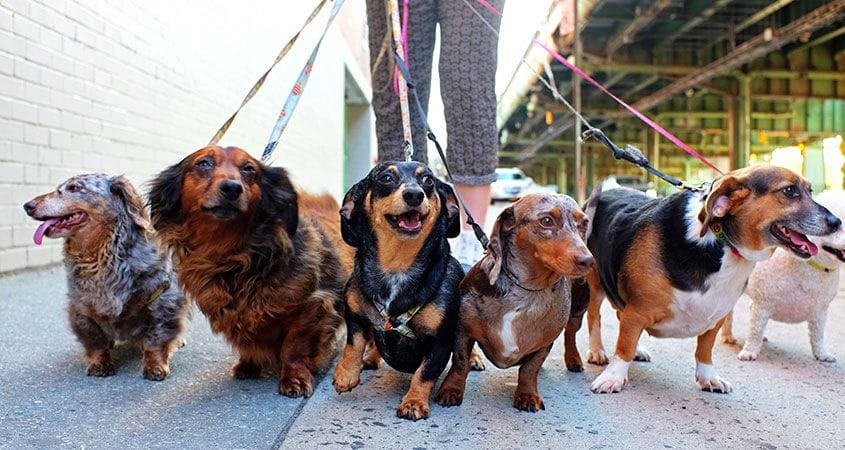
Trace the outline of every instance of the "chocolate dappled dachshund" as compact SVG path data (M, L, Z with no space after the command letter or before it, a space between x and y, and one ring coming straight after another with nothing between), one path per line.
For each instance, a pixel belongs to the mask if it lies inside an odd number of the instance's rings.
M470 269L461 285L460 323L457 334L451 369L436 395L436 401L445 407L462 403L474 343L478 342L486 357L501 369L519 365L518 383L512 405L519 410L534 412L545 408L537 388L537 376L554 342L566 325L570 307L570 278L582 278L592 266L593 259L583 240L588 220L575 201L567 196L551 194L530 194L503 210L495 222L486 255Z
M358 386L367 342L373 339L382 357L394 369L413 374L410 388L396 410L399 417L415 420L428 417L430 394L438 376L442 373L451 355L460 304L459 284L463 275L462 267L451 255L447 238L457 236L460 231L458 204L452 187L436 179L428 167L418 162L392 162L379 164L346 194L341 211L343 238L356 249L355 266L346 291L346 308L347 342L334 374L333 384L339 394Z
M175 348L183 343L180 335L185 329L190 316L190 305L177 287L168 257L159 250L143 200L131 183L123 176L110 176L99 173L77 175L60 184L54 191L37 197L25 204L24 208L29 216L43 222L36 231L33 241L40 246L43 238L64 238L64 262L67 274L68 302L67 310L72 330L84 348L88 376L108 377L116 373L110 351L118 340L140 345L143 349L143 378L159 381L170 375L169 360Z
M712 350L719 328L741 295L756 262L769 258L778 246L801 258L808 258L818 251L805 235L828 235L838 228L840 220L812 199L810 181L786 169L761 164L733 171L714 181L705 197L696 192L683 191L661 199L653 199L638 191L623 188L594 192L587 202L585 211L591 220L587 244L596 259L596 266L588 275L588 289L578 289L572 302L583 304L589 296L588 322L590 335L589 363L607 364L601 342L599 307L605 294L617 311L620 323L615 355L605 370L592 384L592 391L600 393L619 392L627 382L628 367L635 356L646 360L650 357L636 346L643 330L654 336L670 338L697 337L695 379L703 390L727 393L732 390L731 384L719 376L712 363ZM567 343L567 362L574 364L573 343Z
M313 374L323 368L333 351L336 335L342 322L342 291L352 266L352 250L342 242L336 201L326 194L318 196L297 192L283 169L264 165L240 148L211 146L197 151L159 174L152 184L150 195L152 223L172 252L181 287L196 303L209 320L213 332L223 334L239 353L239 361L233 368L234 377L242 379L260 377L266 370L279 369L279 393L293 397L311 395Z

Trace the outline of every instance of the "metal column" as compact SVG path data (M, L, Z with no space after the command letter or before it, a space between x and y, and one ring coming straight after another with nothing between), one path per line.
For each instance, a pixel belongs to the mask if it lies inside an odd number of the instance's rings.
M575 197L578 203L581 204L585 201L585 183L582 176L582 160L581 135L582 125L580 119L576 116L574 129L575 145L574 178L575 184ZM580 24L578 18L579 13L578 8L578 1L573 1L574 15L575 64L576 66L580 67L582 63L581 58L582 49L580 35ZM573 72L572 79L574 102L575 109L580 113L581 111L581 81L579 76Z
M751 93L751 77L744 76L739 78L740 86L740 99L739 116L736 125L738 129L738 139L735 157L735 167L738 168L746 167L750 158L751 142L751 112L752 108Z

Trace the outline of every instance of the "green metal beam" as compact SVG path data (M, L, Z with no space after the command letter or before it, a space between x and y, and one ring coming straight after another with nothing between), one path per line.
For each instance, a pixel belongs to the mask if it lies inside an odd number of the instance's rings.
M693 29L708 19L719 10L731 2L731 0L718 0L714 2L707 1L705 4L712 3L699 12L695 13L697 15L691 19L678 29L673 32L656 45L656 49L661 50L673 43L675 39Z
M658 16L661 11L672 4L672 0L658 0L653 2L643 11L639 12L629 24L625 28L610 39L606 48L606 54L609 58L620 48L624 45L632 42L637 33L649 24Z

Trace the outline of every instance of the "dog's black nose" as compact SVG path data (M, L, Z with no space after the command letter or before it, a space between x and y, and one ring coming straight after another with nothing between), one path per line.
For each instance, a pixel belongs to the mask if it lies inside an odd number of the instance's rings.
M226 180L220 183L219 189L221 194L225 199L230 200L236 200L240 195L244 191L241 183L237 181L231 180Z
M26 213L31 216L33 214L37 204L34 199L22 205Z
M418 188L406 188L403 193L403 198L408 205L413 207L418 206L422 203L425 194L422 189Z
M834 215L830 213L829 212L826 216L826 221L829 228L833 230L838 229L842 222L839 218Z
M578 269L585 271L590 269L594 261L592 255L580 255L575 257L575 263Z

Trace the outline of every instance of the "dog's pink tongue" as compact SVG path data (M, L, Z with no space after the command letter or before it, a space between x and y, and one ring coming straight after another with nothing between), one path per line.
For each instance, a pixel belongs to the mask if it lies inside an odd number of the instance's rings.
M59 219L53 218L54 219L49 219L43 222L37 229L33 237L33 240L36 245L41 245L45 234L48 228L58 222L59 222Z
M408 229L415 229L419 227L421 222L420 223L420 218L418 214L406 214L399 217L399 223L400 227Z
M814 244L808 240L806 236L793 230L789 229L788 231L789 237L792 242L797 245L804 245L812 256L816 256L818 252L818 247Z

